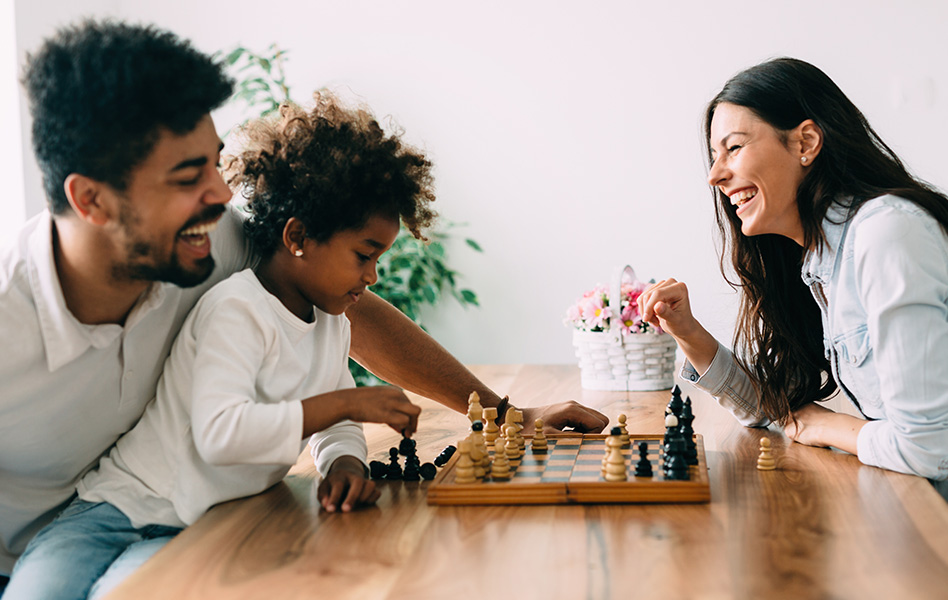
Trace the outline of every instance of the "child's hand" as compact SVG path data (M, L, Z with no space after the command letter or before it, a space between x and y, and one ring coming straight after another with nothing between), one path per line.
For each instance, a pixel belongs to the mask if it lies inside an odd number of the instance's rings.
M329 512L335 512L341 509L342 512L349 512L359 506L374 504L380 496L380 492L373 481L366 479L364 466L359 460L351 456L343 456L334 461L328 473L319 484L317 491L317 497L322 507Z
M387 424L396 431L410 437L416 430L419 416L421 409L410 402L405 394L401 389L390 386L377 386L375 387L362 387L341 391L346 394L348 419L358 422L370 422Z
M399 433L410 436L417 430L418 417L421 411L419 407L411 403L401 389L390 386L360 387L333 391L303 400L304 438L317 432L322 431L344 419L360 422L369 422L387 424Z

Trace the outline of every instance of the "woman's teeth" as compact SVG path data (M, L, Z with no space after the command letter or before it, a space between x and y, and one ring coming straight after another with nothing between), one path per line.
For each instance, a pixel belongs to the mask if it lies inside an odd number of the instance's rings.
M732 204L739 207L741 206L751 199L756 196L758 190L743 190L736 193L730 197Z

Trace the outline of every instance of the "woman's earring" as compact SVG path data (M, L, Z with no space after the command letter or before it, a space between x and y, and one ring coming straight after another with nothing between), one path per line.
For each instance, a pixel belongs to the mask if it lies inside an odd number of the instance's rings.
M294 252L294 256L298 257L302 257L303 255L303 250L301 249L296 249Z
M805 165L806 164L808 159L807 158L806 156L802 156L801 159L801 163Z

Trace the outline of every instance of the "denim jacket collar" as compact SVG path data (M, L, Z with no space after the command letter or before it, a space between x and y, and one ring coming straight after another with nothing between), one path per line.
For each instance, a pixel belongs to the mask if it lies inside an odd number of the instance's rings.
M828 209L822 223L822 230L826 241L816 248L808 250L805 255L801 271L801 275L805 284L809 286L816 282L825 284L831 280L837 267L839 252L850 222L849 207L847 202L834 201Z

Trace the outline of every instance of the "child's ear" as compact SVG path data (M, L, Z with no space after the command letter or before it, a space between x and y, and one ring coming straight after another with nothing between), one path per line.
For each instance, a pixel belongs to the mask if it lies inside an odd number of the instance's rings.
M282 239L283 244L291 254L298 257L302 257L306 231L305 225L295 217L291 217L287 222L284 228Z
M71 172L66 178L63 185L66 197L75 214L84 221L93 225L101 226L108 222L111 216L104 194L105 190L104 184L86 176Z

